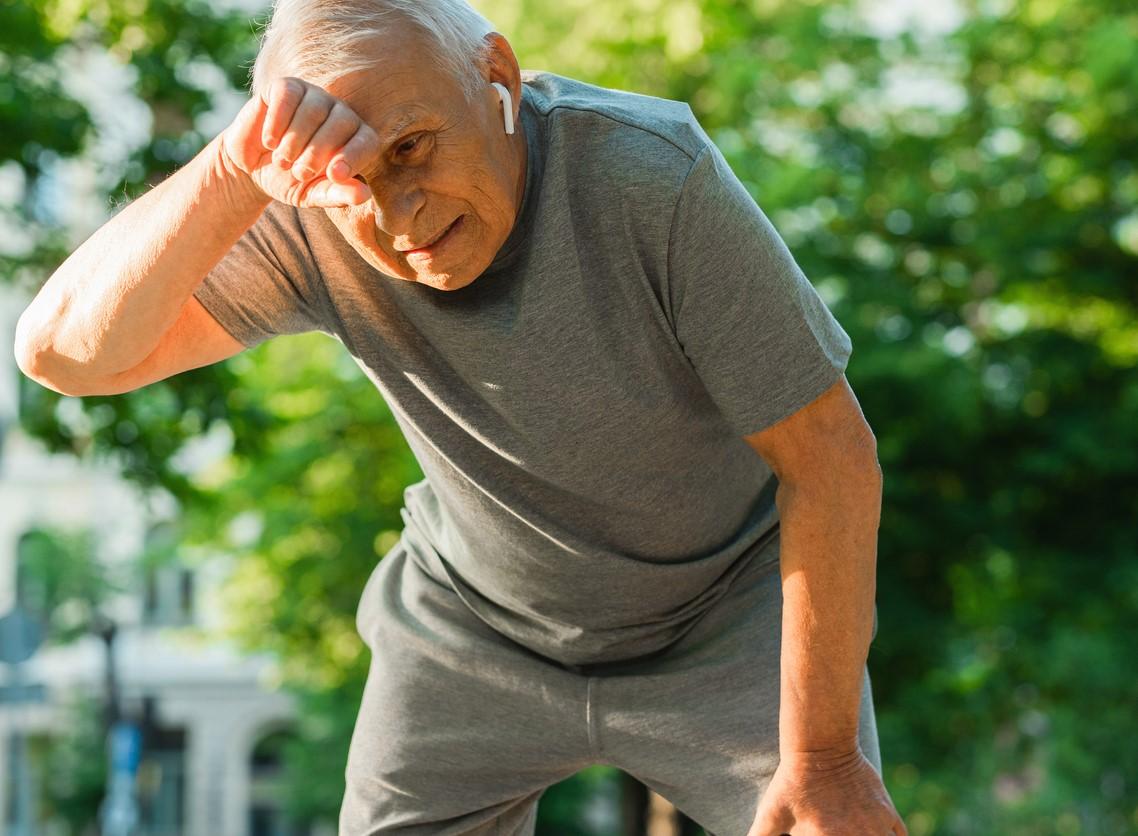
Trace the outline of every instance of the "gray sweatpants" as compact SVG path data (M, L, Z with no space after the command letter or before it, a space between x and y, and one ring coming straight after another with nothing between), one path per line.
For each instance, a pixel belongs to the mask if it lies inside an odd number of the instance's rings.
M418 567L400 542L379 564L365 587L356 619L360 634L372 651L371 666L350 747L339 836L378 834L533 834L538 798L547 787L594 763L614 765L644 782L715 836L745 836L778 760L778 722L782 584L777 564L749 568L680 641L649 660L573 669L538 655L504 637L477 618L451 590ZM864 754L881 770L868 670L863 680L859 740Z

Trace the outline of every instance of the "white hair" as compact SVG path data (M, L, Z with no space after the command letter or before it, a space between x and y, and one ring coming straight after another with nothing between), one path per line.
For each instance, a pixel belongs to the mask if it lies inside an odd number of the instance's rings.
M408 22L435 43L433 54L439 67L453 75L470 101L481 87L480 68L487 46L483 36L494 30L493 24L463 0L274 0L271 18L262 36L259 51L251 71L251 91L255 96L264 93L275 76L290 75L321 87L346 74L371 67L374 60L367 55L366 44L386 33L400 22Z

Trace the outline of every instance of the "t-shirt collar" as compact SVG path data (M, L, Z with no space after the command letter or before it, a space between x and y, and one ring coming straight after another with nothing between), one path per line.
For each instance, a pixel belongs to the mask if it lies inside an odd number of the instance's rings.
M526 176L522 202L515 222L506 240L484 273L494 272L512 263L523 242L528 238L541 181L544 160L541 122L531 100L533 93L523 82L520 115L527 144Z

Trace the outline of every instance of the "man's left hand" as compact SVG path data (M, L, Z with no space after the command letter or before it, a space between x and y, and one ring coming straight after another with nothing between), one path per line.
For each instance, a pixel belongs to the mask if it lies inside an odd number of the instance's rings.
M782 758L759 804L755 819L746 836L908 836L908 831L873 765L859 749L842 757L821 759L805 756Z

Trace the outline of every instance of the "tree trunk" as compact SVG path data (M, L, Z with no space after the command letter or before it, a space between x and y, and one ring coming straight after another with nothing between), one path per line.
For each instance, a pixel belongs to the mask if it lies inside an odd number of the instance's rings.
M622 803L622 833L626 836L704 836L704 831L666 799L651 791L643 783L623 772Z

